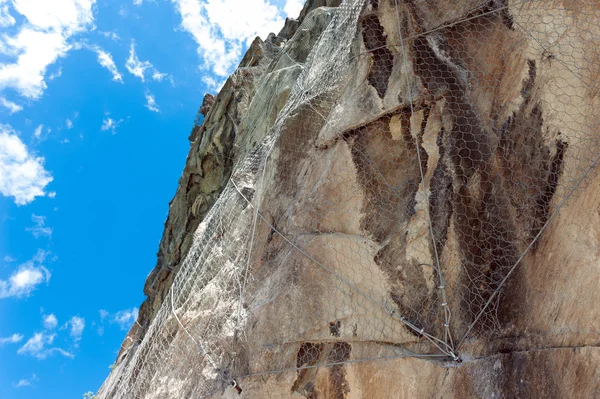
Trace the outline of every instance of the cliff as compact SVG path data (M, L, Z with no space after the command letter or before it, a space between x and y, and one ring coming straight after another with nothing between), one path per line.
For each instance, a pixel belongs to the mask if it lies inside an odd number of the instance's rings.
M600 152L600 2L579 0L308 0L298 20L288 19L281 33L253 43L238 68L215 98L206 97L201 108L205 120L192 130L190 153L166 222L156 265L143 288L148 297L122 346L115 367L99 392L99 398L299 397L314 398L531 398L600 397L600 292L600 232L599 179L596 166Z

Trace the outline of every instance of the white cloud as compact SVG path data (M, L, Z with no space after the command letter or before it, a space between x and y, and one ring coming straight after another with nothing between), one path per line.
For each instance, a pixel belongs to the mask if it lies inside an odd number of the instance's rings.
M65 123L67 128L68 129L74 128L73 127L73 121L72 123L71 119L66 119Z
M156 69L154 69L152 73L152 79L155 81L161 82L165 79L170 82L173 87L175 83L173 76L169 74L160 72Z
M49 127L44 128L44 124L39 124L34 131L33 138L39 142L44 141L52 131L53 130Z
M38 28L72 33L80 31L93 22L92 7L96 0L54 0L50 2L45 0L13 0L14 8L28 19L29 23Z
M35 238L40 238L38 237L44 236L51 237L53 229L45 225L46 221L46 216L39 216L32 213L32 220L36 225L33 227L29 227L24 230L30 231Z
M113 59L111 54L107 52L96 46L92 49L97 53L98 59L99 64L105 68L109 70L113 77L112 81L123 83L122 75L119 72Z
M46 259L51 253L52 252L41 250L43 249L38 249L37 253L36 254L33 258L32 260L35 262L40 263L44 263ZM55 258L51 260L55 260L56 257L53 257Z
M16 205L24 205L33 201L36 197L46 195L44 188L54 179L51 175L44 167L44 158L32 154L10 126L0 124L0 194L14 197Z
M26 264L21 266L16 273L12 274L8 281L0 280L0 298L4 298L14 296L20 297L29 295L36 287L38 285L49 281L50 275L49 271L45 267L37 268Z
M283 25L284 20L278 9L266 0L212 0L205 1L197 0L172 0L182 19L181 25L183 29L190 33L198 45L198 53L203 59L203 69L210 70L218 76L223 78L231 73L240 59L244 45L248 45L254 37L258 35L265 37L271 32L277 32Z
M169 74L163 73L158 72L160 71L154 71L152 75L152 79L159 82L163 80Z
M139 78L144 82L145 77L144 76L145 72L154 66L148 61L140 61L135 51L135 43L132 41L130 48L129 58L127 59L126 66L127 69L130 73Z
M133 4L139 6L142 4L143 0L133 0Z
M17 12L25 17L27 21L23 23L16 35L12 36L5 34L0 37L0 53L14 60L0 63L0 89L7 88L15 89L23 96L35 99L39 98L47 87L44 78L48 66L52 64L60 57L65 56L72 46L68 43L68 39L73 35L87 29L93 22L92 6L96 0L13 0L12 4Z
M52 129L48 127L46 128L44 133L44 126L45 125L41 124L36 127L36 128L33 135L34 139L40 142L46 139L49 134L51 133Z
M38 31L28 28L24 28L14 37L3 36L0 51L6 55L17 57L17 60L13 63L0 64L0 89L9 87L15 89L23 96L35 99L39 98L47 86L44 79L47 66L55 62L57 58L65 55L69 48L61 32L46 32Z
M18 351L19 354L30 354L39 358L43 358L46 356L41 354L44 352L45 346L53 343L56 334L35 333Z
M106 321L111 323L115 323L119 325L122 330L126 330L130 328L133 323L137 320L138 314L138 307L133 307L132 309L128 309L119 311L113 314L105 310L99 310L100 317L102 322ZM101 336L105 330L102 327L102 333L98 332Z
M10 336L5 338L0 338L0 347L6 344L13 344L21 342L23 338L23 335L19 334L14 334Z
M15 21L14 17L10 14L10 12L8 8L8 0L0 0L0 27L8 27L14 25L16 21Z
M10 263L15 261L15 259L8 255L3 258L4 262Z
M20 111L24 108L22 106L6 99L2 97L0 97L0 105L8 109L9 110L9 114L12 114Z
M120 325L121 329L128 329L136 320L138 316L138 308L135 307L130 310L124 310L117 312L114 316L114 321Z
M56 317L52 312L51 314L43 316L43 327L49 330L56 328L58 324L58 321Z
M43 127L43 124L41 124L35 129L34 134L34 136L39 139L41 136L42 131Z
M114 41L116 41L120 39L119 35L115 32L107 31L99 31L98 33L105 37Z
M42 360L56 353L58 353L69 358L74 358L75 355L63 349L56 347L48 347L53 344L56 334L54 333L50 334L42 333L35 333L22 347L18 349L17 353L21 355L30 355L38 359Z
M201 79L207 86L211 88L215 88L218 86L218 82L212 77L208 75L206 75L201 78Z
M150 92L146 91L145 95L147 103L146 106L148 109L154 112L160 112L160 111L156 103L154 95L153 96Z
M29 379L24 378L13 384L14 387L17 388L27 387L32 385L38 381L38 376L37 378L36 374L32 374L32 375Z
M76 345L81 340L82 336L85 326L85 319L77 316L73 316L67 323L68 326L70 326L70 334L74 341Z
M226 82L226 78L222 78L218 80L217 80L212 77L208 75L204 75L201 79L207 86L208 87L216 91L220 91L223 86Z
M48 78L49 80L53 80L61 76L62 74L62 68L59 68L58 70L53 73L50 74Z
M47 253L43 251L39 250L36 256L31 260L20 265L17 270L13 272L7 280L0 279L0 298L19 297L29 296L38 286L44 283L48 283L52 275L47 268L43 266Z
M102 122L101 130L105 131L111 129L113 130L113 133L115 133L114 128L115 130L116 125L115 121L111 118L109 117L107 117L103 119L103 124Z
M126 67L129 72L135 76L141 79L142 82L145 82L147 72L149 72L153 80L161 82L166 76L171 82L173 81L172 77L168 74L162 73L156 68L153 65L150 61L140 61L136 53L135 48L135 42L131 41L129 56L126 63Z
M47 196L50 198L55 198L56 196L56 192L52 191L53 192L49 192Z
M104 131L111 130L113 134L117 134L116 130L119 126L124 120L123 119L119 119L118 121L111 118L110 118L107 113L102 123L101 130Z
M279 14L279 11L277 7L264 0L249 0L242 2L235 0L209 0L203 4L207 15L211 23L220 30L225 39L230 40L237 40L250 42L256 36L262 34L265 38L268 33L281 29L283 21Z
M283 10L284 14L289 17L293 18L297 18L303 8L304 4L304 0L287 0Z

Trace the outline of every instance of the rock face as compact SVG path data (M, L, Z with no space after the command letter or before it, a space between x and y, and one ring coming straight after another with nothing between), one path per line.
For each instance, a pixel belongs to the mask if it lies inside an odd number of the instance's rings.
M299 397L314 398L533 398L600 397L600 214L597 163L600 152L600 0L540 0L533 2L506 0L308 0L298 20L288 19L281 33L253 43L238 68L214 99L205 98L201 110L206 119L192 130L190 153L166 222L156 265L143 289L148 296L121 349L115 367L98 394L100 398Z

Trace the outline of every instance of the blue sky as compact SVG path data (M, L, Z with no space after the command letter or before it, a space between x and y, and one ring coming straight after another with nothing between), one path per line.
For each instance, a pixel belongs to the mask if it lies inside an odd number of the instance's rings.
M298 16L303 0L11 0L0 0L0 399L49 398L81 398L84 392L98 390L144 297L142 290L146 276L154 266L164 221L189 149L188 135L204 93L215 92L234 69L248 45L257 34L263 37L282 28L285 16Z

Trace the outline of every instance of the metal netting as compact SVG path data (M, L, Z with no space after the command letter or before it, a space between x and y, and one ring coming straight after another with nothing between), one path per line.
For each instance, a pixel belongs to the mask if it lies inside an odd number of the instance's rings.
M228 184L193 236L194 241L146 335L116 367L100 391L100 398L199 398L228 390L241 391L245 379L278 373L291 381L291 391L310 398L321 369L326 369L339 391L346 389L341 365L417 356L441 362L459 362L477 340L502 335L520 286L510 282L537 246L555 216L586 183L599 158L600 1L432 0L346 0L337 8L320 8L309 13L293 37L267 57L243 122L236 127L235 166Z

